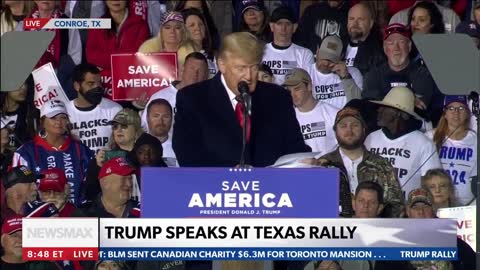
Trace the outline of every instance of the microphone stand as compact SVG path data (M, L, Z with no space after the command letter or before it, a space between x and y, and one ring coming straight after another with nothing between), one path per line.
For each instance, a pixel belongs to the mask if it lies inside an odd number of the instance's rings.
M249 112L249 98L248 94L242 94L242 98L241 101L243 105L244 110L243 111L243 120L242 141L242 148L239 166L241 168L246 168L245 159L247 139L247 127Z
M477 127L477 180L476 187L477 185L476 196L476 206L477 212L480 207L480 181L478 181L478 177L480 177L480 168L478 165L478 161L480 150L480 145L478 141L478 132L480 132L480 113L479 98L479 94L476 92L471 92L471 93L468 97L468 99L472 100L472 114L476 117ZM477 270L480 265L480 225L479 227L477 223L476 230L476 238L477 268Z

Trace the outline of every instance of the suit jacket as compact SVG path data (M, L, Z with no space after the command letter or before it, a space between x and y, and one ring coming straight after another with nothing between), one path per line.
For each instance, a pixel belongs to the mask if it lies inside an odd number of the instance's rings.
M177 95L175 121L173 135L173 148L176 154L180 166L191 167L230 167L239 164L242 147L242 130L239 124L227 92L221 81L221 75L217 74L214 78L190 86L179 91ZM252 94L251 133L250 141L246 151L246 163L256 167L263 167L271 165L282 155L300 152L311 152L310 146L305 145L294 110L292 101L288 92L276 85L264 83L259 81L255 90Z

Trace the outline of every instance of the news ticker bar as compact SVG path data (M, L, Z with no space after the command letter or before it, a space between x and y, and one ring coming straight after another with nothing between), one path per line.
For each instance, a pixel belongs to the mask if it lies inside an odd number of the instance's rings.
M102 260L127 261L147 261L194 260L457 260L458 257L456 248L128 248L123 248L26 248L22 251L24 260Z
M457 260L457 248L101 248L99 252L99 258L105 260L157 260L161 261L166 260L271 260Z
M52 29L111 29L111 19L102 19L100 18L96 19L66 18L57 19L49 18L25 18L23 22L23 26L24 30L29 30Z
M227 219L102 219L80 218L37 218L35 219L23 219L23 257L27 260L58 258L65 260L94 260L98 258L124 260L209 260L252 259L286 259L290 260L335 259L347 252L350 259L362 259L407 260L420 256L435 259L454 259L456 255L456 231L455 220L447 219L420 219L416 220L402 219Z

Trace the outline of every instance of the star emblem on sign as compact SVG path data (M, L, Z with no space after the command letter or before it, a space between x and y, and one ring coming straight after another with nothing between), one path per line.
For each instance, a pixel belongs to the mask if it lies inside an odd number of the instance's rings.
M365 245L369 246L378 242L383 241L399 244L410 245L414 246L415 243L408 241L403 240L394 235L405 230L401 228L391 228L385 227L373 226L366 224L362 224L362 228L369 232L376 232L374 233L369 233L368 236L360 234L361 239Z
M450 165L450 167L454 167L455 164L452 162L448 165Z
M38 166L36 166L35 170L36 172L40 172L41 170L42 169Z

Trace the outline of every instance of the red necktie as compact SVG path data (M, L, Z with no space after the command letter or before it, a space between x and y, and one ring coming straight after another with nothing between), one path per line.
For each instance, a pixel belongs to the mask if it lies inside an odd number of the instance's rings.
M240 101L238 102L237 103L235 109L235 113L238 121L243 132L244 126L244 106L242 102ZM248 143L250 139L251 127L250 116L248 116L247 119L246 142Z

